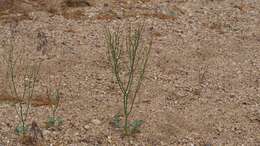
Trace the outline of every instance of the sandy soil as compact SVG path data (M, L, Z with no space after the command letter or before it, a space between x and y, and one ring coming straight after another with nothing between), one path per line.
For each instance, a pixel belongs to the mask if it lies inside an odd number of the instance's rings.
M260 145L260 0L176 0L104 1L91 1L78 5L68 6L61 1L35 0L18 1L11 5L7 0L0 0L0 39L2 43L10 34L9 29L10 21L14 19L18 21L16 48L25 48L31 56L27 58L43 60L39 83L37 89L35 100L44 102L47 73L50 69L53 77L62 77L62 104L57 114L63 117L64 123L60 128L52 130L44 128L44 123L50 113L48 106L34 106L31 111L28 122L37 121L43 132L45 145L60 146L113 146L131 146L160 146L183 145ZM145 79L136 104L132 118L145 120L145 124L141 128L141 132L131 137L122 137L120 131L112 127L110 123L114 115L122 109L121 96L117 86L113 81L111 70L106 58L106 49L104 43L104 25L125 25L129 20L133 22L140 22L145 19L148 29L153 24L155 39ZM19 138L14 132L18 117L16 115L14 108L4 101L10 96L6 95L5 71L2 63L0 69L0 85L1 89L0 108L0 145L7 146L19 145ZM39 42L39 32L46 36L46 45L40 49L36 49ZM1 55L4 49L2 45L0 52Z

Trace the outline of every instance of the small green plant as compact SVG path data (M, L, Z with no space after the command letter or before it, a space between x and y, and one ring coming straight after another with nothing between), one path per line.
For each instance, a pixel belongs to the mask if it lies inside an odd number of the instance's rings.
M139 127L145 122L142 120L135 120L129 125L131 126L130 131L132 133L140 132L139 131Z
M62 118L57 116L53 117L54 116L49 116L48 119L47 123L47 127L57 127L63 124L63 119Z
M128 128L129 134L132 134L140 132L140 131L139 129L144 122L143 120L135 120L130 123ZM113 127L117 128L121 128L122 126L121 127L121 122L120 115L117 113L113 118L112 122L111 123Z
M47 89L47 95L49 99L50 103L51 114L48 118L47 121L47 127L55 127L59 126L63 124L63 119L60 117L56 115L57 110L60 105L61 96L60 93L61 81L60 79L57 83L55 80L54 87L52 87L50 79L50 75L49 77L49 85Z
M28 129L28 125L22 124L20 124L16 126L15 131L18 135L25 135L27 133Z
M107 49L107 53L108 59L112 67L112 71L115 77L117 83L123 96L123 103L124 125L123 127L125 135L129 135L139 130L136 130L143 124L143 120L135 120L131 123L129 120L129 116L131 115L138 92L141 86L142 82L144 78L145 68L146 70L148 60L152 45L152 37L147 42L143 39L143 35L145 28L143 23L134 28L131 24L128 28L124 29L127 31L120 31L120 28L113 31L106 27L105 30L105 37ZM120 124L120 119L118 115L116 115L113 122L116 127L120 127L119 122Z
M40 67L40 63L30 63L28 59L24 59L25 54L23 49L18 49L14 46L16 38L15 39L16 25L18 24L12 23L10 27L11 32L11 36L9 40L9 45L5 49L4 55L3 56L3 60L6 66L6 77L9 89L10 94L18 100L14 104L15 110L19 118L19 124L17 125L15 130L17 134L21 135L19 134L25 135L28 129L27 120L28 115L30 110L32 97L33 97L35 86L36 85L39 74Z
M120 121L121 121L119 113L117 113L113 118L112 125L116 128L120 128Z

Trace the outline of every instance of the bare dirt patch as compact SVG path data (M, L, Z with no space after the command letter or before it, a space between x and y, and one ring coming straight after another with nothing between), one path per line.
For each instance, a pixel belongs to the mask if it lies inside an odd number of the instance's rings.
M29 58L43 60L40 82L35 97L44 97L48 71L49 67L54 75L62 76L62 92L64 97L61 106L57 114L64 117L64 123L59 129L46 129L44 125L50 112L48 106L33 107L30 113L29 122L35 120L43 130L44 140L47 144L70 146L101 145L138 145L142 146L151 145L169 146L174 145L208 145L260 145L260 139L260 82L260 1L250 0L246 1L240 0L180 0L166 1L162 0L126 1L87 1L92 5L65 7L63 1L28 0L20 1L18 5L9 6L4 0L0 0L7 7L0 7L1 18L0 37L1 42L8 38L9 30L9 21L17 17L18 25L19 38L16 44L17 48L22 47L28 50ZM155 40L144 83L140 91L132 119L141 119L146 122L141 128L141 132L132 137L123 138L120 132L110 124L113 116L122 109L121 96L117 86L113 80L111 70L106 57L106 49L104 43L103 29L104 25L126 25L127 21L140 22L146 20L148 30L153 23ZM14 132L16 115L14 108L5 103L0 103L0 145L10 146L18 145L18 137ZM37 50L37 35L39 31L46 35L46 53ZM6 87L4 66L0 65L0 83L1 95ZM4 101L9 96L0 96ZM1 46L0 55L5 47Z

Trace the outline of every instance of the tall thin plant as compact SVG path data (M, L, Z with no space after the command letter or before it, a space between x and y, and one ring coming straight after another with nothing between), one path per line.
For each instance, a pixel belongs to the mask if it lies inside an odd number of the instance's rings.
M47 126L48 127L58 126L62 124L63 122L62 118L56 115L56 113L59 107L60 107L61 101L61 91L60 93L61 87L61 80L60 76L59 79L53 79L54 81L53 86L52 84L50 72L49 70L49 74L48 81L49 79L49 84L47 88L47 95L50 102L50 106L51 112L50 116L48 117Z
M19 123L17 127L16 126L16 131L18 134L22 134L24 135L28 129L26 121L27 121L28 115L30 110L32 98L34 93L35 86L37 82L39 74L40 67L40 63L34 63L30 64L25 58L25 54L23 49L19 49L15 47L16 33L16 28L17 24L15 22L11 24L10 28L11 36L9 40L9 45L5 48L5 52L3 58L4 62L6 66L6 77L10 94L17 99L15 105L14 103L15 110L17 114L19 119Z
M136 27L134 27L130 24L127 28L122 31L118 27L116 30L112 30L106 27L105 28L105 36L107 51L108 60L112 67L112 71L115 77L117 85L118 84L123 97L123 101L124 125L123 127L125 135L128 135L137 130L137 128L141 126L143 122L142 120L136 120L130 123L129 118L133 110L134 104L136 100L137 94L141 86L144 76L152 46L152 36L146 43L143 37L145 26L143 22Z

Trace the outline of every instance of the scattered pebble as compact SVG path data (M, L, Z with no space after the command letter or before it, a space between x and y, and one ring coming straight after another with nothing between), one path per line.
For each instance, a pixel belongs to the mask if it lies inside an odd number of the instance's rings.
M101 123L101 121L97 119L93 119L91 122L96 125L100 125Z
M90 126L88 125L86 125L83 127L85 130L89 130L90 128Z

